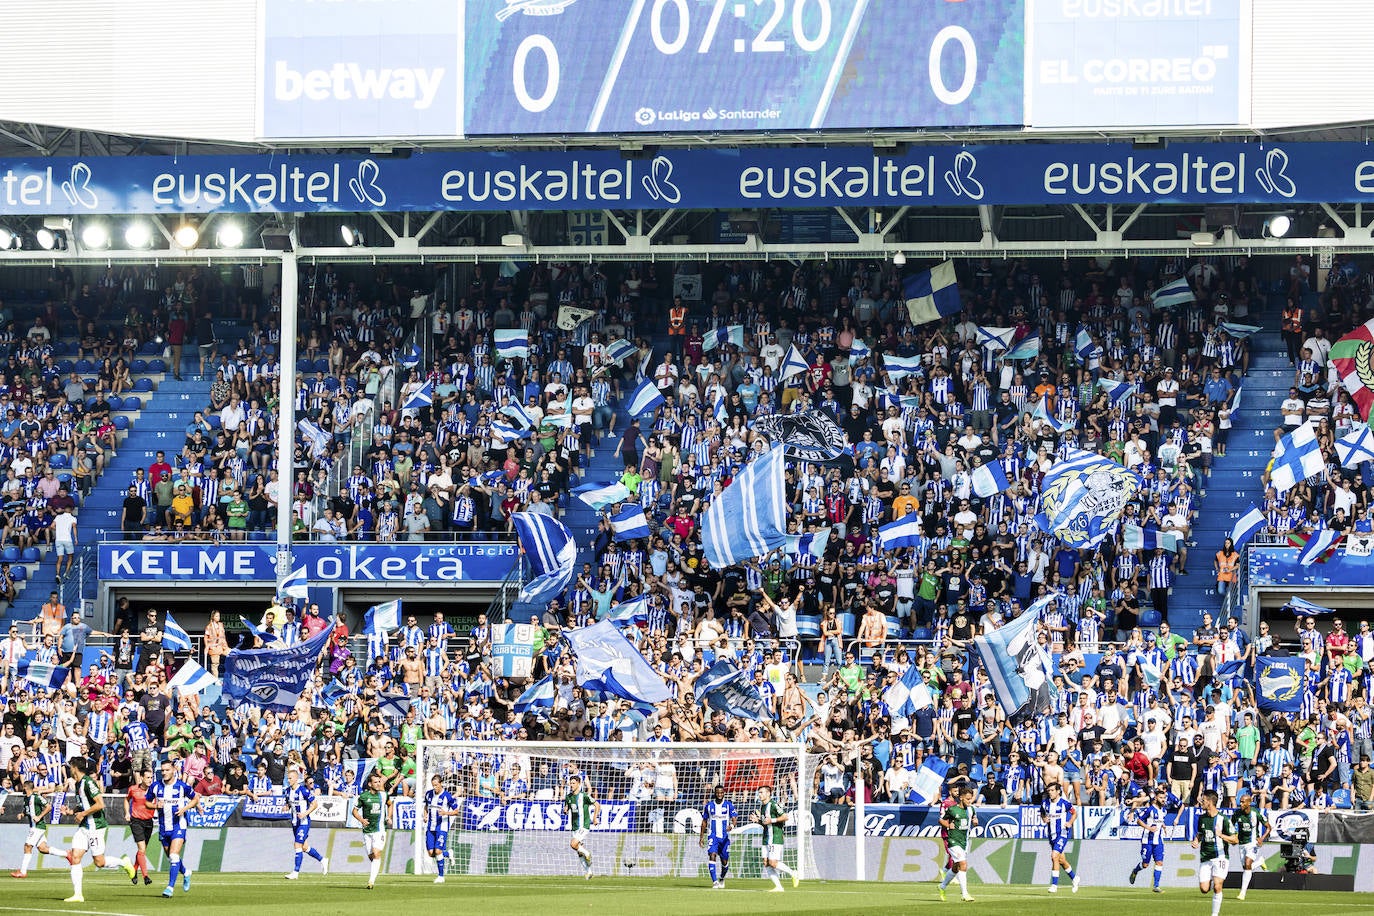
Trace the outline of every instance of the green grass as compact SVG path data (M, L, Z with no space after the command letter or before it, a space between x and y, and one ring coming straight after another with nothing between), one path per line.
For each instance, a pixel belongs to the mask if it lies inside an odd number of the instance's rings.
M132 916L155 913L214 913L289 914L296 916L369 912L413 913L455 911L512 916L564 916L569 913L704 916L739 913L836 914L910 913L914 908L939 907L942 911L1025 916L1038 913L1125 916L1158 916L1165 912L1210 914L1210 898L1193 890L1171 889L1157 896L1145 888L1085 888L1075 895L1064 890L1052 898L1042 886L972 887L976 903L960 903L956 885L950 889L948 903L940 905L934 884L868 884L812 881L782 894L769 894L767 881L736 881L725 891L714 891L700 882L677 879L531 879L453 878L440 887L427 878L382 875L375 890L366 891L364 876L304 876L292 884L275 874L210 875L195 878L190 895L178 890L171 902L160 897L162 882L134 888L114 873L95 874L87 869L84 904L63 903L71 886L65 873L34 874L24 881L9 881L0 895L0 914L89 913L99 916ZM1366 894L1267 891L1251 891L1244 902L1234 900L1235 891L1227 890L1223 914L1281 912L1303 914L1374 913L1374 899Z

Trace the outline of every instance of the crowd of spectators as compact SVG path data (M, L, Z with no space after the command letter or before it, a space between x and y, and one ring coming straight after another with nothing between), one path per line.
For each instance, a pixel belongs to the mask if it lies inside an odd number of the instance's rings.
M194 758L198 726L206 761L224 777L240 754L275 765L297 752L327 786L342 755L389 756L388 777L407 772L406 751L419 736L610 738L626 732L671 740L800 740L825 757L818 792L838 800L862 790L875 799L903 800L922 758L933 753L968 768L988 800L1033 798L1056 781L1079 803L1116 804L1154 780L1171 781L1184 801L1202 787L1262 791L1266 805L1334 804L1339 789L1359 787L1369 746L1367 666L1342 687L1339 671L1374 653L1368 642L1333 666L1314 657L1303 717L1262 716L1247 683L1218 673L1262 650L1230 620L1205 623L1184 638L1170 632L1168 598L1174 576L1189 573L1186 551L1137 550L1114 538L1091 550L1066 549L1032 524L1040 481L1069 446L1097 451L1135 470L1146 482L1124 519L1186 540L1213 457L1224 453L1232 399L1248 363L1248 342L1219 328L1259 310L1258 271L1247 259L958 263L964 312L944 322L912 326L894 267L875 263L679 265L678 273L713 291L698 303L672 296L674 278L657 266L541 265L516 277L474 270L461 293L428 304L420 365L413 365L408 302L420 283L344 281L326 267L303 278L301 357L312 361L294 396L305 421L289 476L275 466L276 299L262 299L264 329L227 354L201 352L212 399L185 438L132 481L124 525L131 536L234 538L271 525L276 499L291 498L302 538L377 540L507 532L513 511L563 513L596 454L613 453L623 483L653 521L651 538L619 542L604 518L576 583L533 620L540 635L536 676L552 676L556 695L547 714L519 716L512 707L527 685L492 677L485 621L461 639L440 619L358 647L338 632L312 698L289 716L214 712L170 695L156 663L136 678L111 675L139 636L130 628L94 675L113 683L103 757L118 778L121 736L134 718L148 723L159 747L173 733ZM760 415L810 409L831 412L855 448L832 465L793 464L787 486L797 533L830 534L819 554L783 552L718 572L703 561L696 522L714 494L767 445L750 427ZM578 691L560 631L605 617L616 603L647 595L645 622L629 631L674 696L642 723ZM1054 595L1038 637L1060 658L1055 707L1008 724L969 650L974 636L1013 618L1043 595ZM694 682L719 657L736 659L768 705L764 720L746 721L702 708ZM66 701L17 695L25 739L40 748L52 733L74 748L70 717L93 713L82 679ZM936 702L904 720L884 704L885 687L916 665ZM926 534L920 546L884 552L874 537L879 525L916 513ZM1039 334L1039 352L1020 361L980 342L979 328L1014 328L1011 346ZM649 416L624 418L623 402L641 378L651 378L666 401ZM972 493L972 470L1000 461L1012 488L985 499ZM1152 292L1186 274L1197 300L1176 309L1153 309ZM498 359L491 331L528 328L529 358ZM380 697L403 689L411 702L400 722L379 720ZM307 611L272 623L288 640L325 622ZM742 325L745 344L708 345L710 331ZM809 368L782 381L780 364L794 346ZM559 327L562 306L595 313L569 331ZM886 368L884 355L920 358L914 373ZM366 443L361 461L337 471L356 440ZM623 338L634 352L616 361L608 348ZM431 404L401 407L426 384ZM256 321L259 307L245 301L239 318ZM518 413L529 434L510 439ZM1100 381L1128 383L1114 397Z

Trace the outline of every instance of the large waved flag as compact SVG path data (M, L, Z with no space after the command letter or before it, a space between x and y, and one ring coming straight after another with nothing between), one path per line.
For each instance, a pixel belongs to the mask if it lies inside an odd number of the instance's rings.
M576 660L574 674L577 685L585 690L596 690L639 703L658 703L671 698L671 693L663 680L610 620L603 620L590 626L568 630L566 636Z
M434 388L432 380L427 380L417 389L410 394L402 405L402 409L416 409L431 406L433 402Z
M1080 328L1077 333L1075 343L1075 354L1078 362L1082 363L1093 357L1098 348L1094 341L1090 331L1084 328Z
M724 396L724 391L722 388L717 394L714 400L712 408L712 417L719 425L723 427L728 423L729 415Z
M534 418L527 412L523 406L517 402L505 406L500 409L499 413L513 420L520 429L529 429L534 426Z
M259 627L240 614L239 618L241 625L251 634L266 647L275 646L281 644L280 637L263 628Z
M1055 599L1050 595L1033 603L1018 617L998 628L974 638L974 647L989 677L997 702L1007 717L1012 717L1028 707L1035 714L1045 709L1053 698L1053 663L1047 651L1037 641L1036 629L1042 609Z
M883 369L892 379L897 379L922 371L922 360L919 355L905 356L884 353L883 358Z
M1056 433L1061 433L1071 428L1075 425L1073 421L1060 419L1049 413L1042 399L1032 411L1032 418L1043 422L1050 426Z
M799 556L806 554L818 559L823 558L832 530L828 526L818 531L795 535L788 535L786 549L789 554Z
M923 679L921 670L915 665L910 665L899 680L884 692L883 699L894 719L908 719L918 711L934 706L934 701L931 691ZM899 731L901 726L894 721L893 732Z
M161 644L162 648L174 651L181 651L188 652L192 650L192 645L189 635L175 620L170 612L168 612L163 623Z
M872 352L868 345L860 338L856 336L851 341L849 352L849 360L851 364L857 362L862 359L870 357Z
M977 326L976 331L976 341L983 348L995 351L1007 349L1011 344L1016 331L1016 327L989 327Z
M312 681L320 655L333 636L333 630L326 627L308 640L288 647L230 651L225 662L223 685L224 695L231 706L245 704L282 713L294 709Z
M1182 276L1157 290L1152 301L1155 309L1171 309L1195 300L1195 296L1186 278Z
M1319 605L1298 596L1291 596L1285 607L1298 615L1321 616L1334 613L1334 609Z
M701 540L706 560L717 570L768 553L787 543L786 520L789 509L786 499L784 450L780 447L775 448L750 462L712 502L701 518Z
M515 701L513 708L517 715L523 715L527 712L552 709L556 697L552 674L528 687Z
M616 338L607 345L604 352L607 361L619 365L627 358L638 351L634 344L622 338Z
M649 611L649 595L643 595L620 603L611 608L606 619L618 625L636 625L647 623Z
M1257 534L1267 526L1267 519L1264 513L1252 503L1250 507L1236 522L1231 531L1230 536L1234 546L1238 551Z
M1000 461L993 460L974 469L970 475L973 493L980 498L988 498L1009 488L1011 484Z
M1341 532L1327 527L1319 523L1318 527L1309 535L1299 552L1299 563L1303 566L1308 566L1316 562L1327 560L1328 552L1334 549L1343 536Z
M1177 533L1160 531L1157 526L1151 523L1144 526L1128 523L1123 526L1123 534L1122 547L1127 550L1147 550L1162 549L1172 552L1177 552L1179 537Z
M1223 321L1218 325L1219 329L1234 338L1239 339L1247 338L1260 331L1263 330L1262 326Z
M498 357L503 359L524 358L529 357L529 340L528 331L524 329L502 329L493 331L494 346Z
M903 294L911 322L918 325L958 314L962 307L954 261L945 261L928 270L903 279Z
M650 527L646 516L641 506L632 502L611 518L611 523L613 531L613 540L617 542L642 538L648 538L650 534Z
M332 435L317 424L307 418L298 421L297 430L303 442L309 450L312 457L318 458L328 452L332 439Z
M20 661L20 675L27 682L48 690L60 689L68 677L69 669L60 665L35 661L26 659Z
M1353 428L1348 434L1336 441L1335 445L1341 465L1346 468L1353 468L1364 462L1374 460L1374 435L1368 427L1361 425Z
M597 315L597 310L564 305L559 308L557 318L558 329L565 331L574 331L579 325Z
M306 600L309 596L309 588L306 567L302 566L294 569L283 578L277 587L277 595L299 600Z
M544 514L519 512L511 515L519 543L532 568L533 576L521 589L517 600L522 603L545 604L565 592L572 580L576 559L577 547L570 531L558 520Z
M1374 320L1370 320L1337 340L1330 349L1328 359L1337 371L1342 385L1354 401L1362 420L1368 421L1374 400Z
M781 364L778 379L784 382L793 377L809 371L809 365L794 343L789 348L786 355Z
M508 443L531 437L532 433L530 429L523 429L496 421L492 421L490 428L494 438L503 443Z
M1255 662L1255 681L1257 705L1261 711L1298 712L1302 706L1305 677L1305 659L1299 656L1275 657L1261 656Z
M218 684L218 679L193 659L187 659L178 671L168 682L169 686L180 691L181 695L198 694Z
M744 671L728 659L720 659L698 678L694 685L694 692L697 698L713 710L720 710L730 715L753 721L769 718L767 703L746 676Z
M618 481L606 483L590 482L574 488L572 492L577 498L598 512L602 511L618 503L632 499L634 495L627 487Z
M1098 387L1107 393L1112 406L1116 406L1128 397L1137 393L1138 389L1135 385L1123 380L1116 380L1103 377L1098 380Z
M400 627L401 613L401 600L398 599L375 605L370 607L365 614L363 633L369 635L381 632L388 632Z
M1039 355L1041 347L1041 340L1039 334L1031 334L1024 338L1007 351L1003 358L1010 360L1019 360L1032 359Z
M1278 453L1273 462L1270 473L1270 483L1280 495L1286 492L1305 480L1324 472L1326 465L1312 424L1305 423L1280 439L1276 449Z
M938 803L942 796L942 789L950 764L937 757L932 756L924 759L910 787L911 805L930 805Z
M401 365L406 368L413 368L419 365L422 359L422 353L418 344L412 344L410 350L400 358Z
M1037 527L1071 547L1080 549L1094 547L1115 532L1117 524L1125 508L1141 488L1142 482L1138 475L1105 457L1091 452L1070 448L1063 461L1057 462L1043 479L1035 519Z
M651 379L646 378L641 382L630 396L627 406L627 412L633 417L638 417L654 409L663 404L665 400Z
M731 325L716 328L706 332L703 338L702 349L704 353L728 344L743 348L745 344L745 327L741 325Z
M920 516L912 511L905 516L879 528L878 541L880 548L884 550L920 546L924 541L923 525Z

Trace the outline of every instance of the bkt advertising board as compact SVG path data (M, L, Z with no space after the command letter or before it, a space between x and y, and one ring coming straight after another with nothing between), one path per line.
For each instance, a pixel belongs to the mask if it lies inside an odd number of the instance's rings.
M316 584L339 583L501 581L517 560L516 545L505 543L440 544L314 544L293 546L291 559L295 567L304 566L309 582ZM99 550L99 575L102 580L134 582L146 580L276 582L276 553L274 545L249 543L224 545L162 544L101 544Z
M1150 203L1238 203L1374 202L1374 148L1358 143L1255 143L1173 144L1159 149L1136 149L1129 143L936 146L914 146L900 153L863 147L665 149L650 160L624 159L618 151L437 151L400 158L314 155L0 159L0 215L107 214L222 212L367 212L470 210L560 211L591 208L680 209L803 208L912 204L937 206Z

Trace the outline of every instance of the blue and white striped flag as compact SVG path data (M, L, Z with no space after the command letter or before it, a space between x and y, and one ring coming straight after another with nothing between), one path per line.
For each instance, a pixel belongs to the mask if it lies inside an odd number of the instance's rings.
M745 344L745 327L741 325L721 326L706 332L703 337L702 351L707 352L728 344L743 348Z
M993 460L974 469L970 475L973 493L980 498L987 498L1010 488L1010 483L1000 461Z
M818 531L788 536L786 549L789 554L797 556L808 554L817 559L823 558L832 532L831 527L825 527Z
M649 596L643 595L620 603L611 608L607 619L614 623L622 625L640 624L647 622L649 611Z
M589 483L573 488L572 493L580 500L598 512L602 511L613 505L633 498L633 493L625 486L618 481L607 483Z
M1144 526L1128 523L1123 526L1122 537L1122 547L1126 550L1137 550L1150 551L1161 548L1170 552L1177 552L1180 536L1174 532L1161 531L1158 526L1151 523Z
M263 647L270 647L281 643L279 637L254 624L246 618L240 615L239 619L242 626L258 640L262 642Z
M781 364L778 377L780 381L786 381L794 376L805 373L809 370L809 365L794 343L789 348L787 353Z
M918 805L930 805L938 803L942 797L942 789L946 775L951 765L938 757L931 756L924 759L909 789L911 804Z
M416 409L431 406L433 402L434 388L432 380L428 380L413 392L402 405L402 409Z
M1342 532L1329 528L1323 523L1319 523L1299 552L1299 563L1303 566L1308 566L1324 558L1327 551L1333 548L1342 537Z
M923 527L920 516L914 511L901 518L879 528L878 539L880 548L884 550L920 546L924 541Z
M1005 354L1004 358L1010 360L1019 360L1032 359L1039 355L1041 347L1041 340L1039 334L1031 334L1017 343Z
M749 463L711 504L702 517L701 538L705 557L714 568L721 569L754 557L762 556L785 544L788 507L785 492L785 461L782 448L774 448L769 452Z
M1032 418L1043 422L1050 426L1055 432L1060 433L1072 428L1074 425L1073 421L1061 420L1047 411L1044 401L1040 401L1032 412Z
M523 715L527 712L552 709L554 704L555 691L551 674L528 687L515 701L513 708L517 715Z
M1111 404L1115 406L1125 399L1139 391L1136 386L1123 380L1110 379L1104 376L1098 380L1098 387L1107 393Z
M1123 511L1144 484L1137 474L1101 455L1070 447L1064 460L1056 463L1042 481L1035 523L1040 530L1056 537L1068 546L1083 549L1095 546L1114 533Z
M502 359L525 358L529 357L529 342L528 331L524 329L500 329L493 332L494 344L497 356Z
M1299 616L1303 615L1320 616L1334 613L1334 609L1319 605L1297 596L1292 596L1285 606Z
M309 419L300 419L297 424L297 430L301 437L302 441L310 451L311 456L317 458L327 453L332 440L331 434Z
M989 327L977 326L975 340L982 348L995 351L1007 349L1010 345L1016 331L1016 327Z
M387 632L399 628L401 617L401 601L397 599L372 606L366 611L363 630L364 634L371 635L381 632Z
M1364 462L1374 460L1374 435L1368 426L1360 425L1353 428L1350 432L1335 443L1338 456L1342 467L1353 468Z
M1182 276L1157 290L1152 301L1155 309L1171 309L1195 300L1195 296L1186 278Z
M906 357L893 354L883 354L883 366L890 378L896 379L922 371L922 361L919 355Z
M1079 363L1083 363L1094 356L1098 349L1089 331L1081 327L1077 332L1075 344L1075 354Z
M277 587L277 594L284 597L301 600L309 599L309 589L306 569L303 565L294 569L283 578Z
M169 686L179 691L181 695L198 694L219 683L218 679L193 659L187 659L178 671L168 682Z
M51 663L46 663L25 659L20 662L20 673L25 681L46 689L53 690L61 688L70 672L68 668Z
M923 679L922 670L915 665L911 665L902 675L898 682L884 692L883 700L887 705L892 718L905 720L920 710L932 707L934 703L933 695ZM899 731L901 726L894 720L893 731Z
M1267 516L1257 507L1252 502L1248 511L1237 520L1231 531L1230 536L1234 546L1238 551L1257 534L1267 526Z
M631 503L625 507L611 518L611 522L613 530L613 540L617 542L641 538L646 538L650 536L650 528L646 515L638 504Z
M508 443L522 439L529 438L531 434L528 429L522 429L494 420L491 425L491 432L496 439L503 443Z
M657 408L666 401L652 381L647 378L642 381L631 395L627 405L627 412L633 417L638 417Z
M1019 617L990 632L974 638L974 647L987 673L999 706L1007 717L1012 717L1028 706L1034 714L1043 711L1053 698L1053 663L1046 649L1038 644L1036 628L1043 608L1056 599L1051 595L1033 602Z
M716 422L723 427L729 422L729 414L722 389L717 395L714 401L712 411L712 415Z
M418 344L412 344L410 350L400 358L400 362L403 367L408 368L412 368L418 366L422 359L422 352Z
M412 704L412 700L404 695L380 693L377 696L377 703L376 710L384 719L399 720L404 719Z
M577 546L570 531L558 520L543 514L519 512L512 515L519 543L532 568L533 576L521 589L517 600L522 603L545 604L565 592L572 580L577 552Z
M638 351L634 344L622 338L616 338L607 345L604 352L606 360L617 365L621 364L625 359Z
M1234 338L1239 339L1247 338L1260 331L1263 330L1262 326L1223 321L1218 325L1219 329Z
M511 418L520 429L530 429L534 424L534 420L519 403L512 403L500 409L499 413L507 417Z
M860 338L856 336L851 341L849 352L849 360L851 364L856 362L862 359L870 357L872 352L868 345Z
M175 620L170 612L168 612L163 623L161 644L162 648L174 651L191 651L192 645L189 635Z

